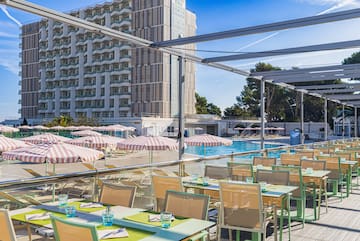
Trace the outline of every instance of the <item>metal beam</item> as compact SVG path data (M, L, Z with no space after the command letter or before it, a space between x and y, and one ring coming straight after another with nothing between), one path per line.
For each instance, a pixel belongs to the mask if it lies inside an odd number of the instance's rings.
M265 77L264 79L268 81L273 81L271 82L277 83L281 82L288 83L309 82L315 82L327 80L346 79L358 78L360 75L360 69L355 73L348 73L340 75L328 74L319 75L319 74L299 76L288 77L273 79L275 78L269 78Z
M341 101L345 101L346 103L346 100L360 100L360 94L350 94L346 95L327 95L325 96L331 99L336 99Z
M359 87L360 89L360 84L345 84L341 83L343 84L336 84L322 85L318 85L302 86L298 86L296 87L300 89L311 90L320 90L331 89L346 88L351 87L355 88Z
M334 94L345 93L349 93L353 92L360 91L360 86L355 88L339 89L332 89L322 90L318 90L314 91L314 92L322 94Z
M182 45L201 42L242 36L261 33L268 32L276 31L307 26L321 24L325 23L345 20L360 17L360 9L353 9L351 10L343 11L302 18L261 25L250 27L241 28L232 30L206 34L178 39L171 40L159 42L154 43L153 46L158 47L166 47L178 45Z
M247 53L243 54L239 54L207 58L203 59L203 63L220 62L231 61L247 59L256 58L284 55L304 53L311 52L325 51L332 50L346 49L360 47L360 40L350 40L352 41L347 41L331 43L315 45L306 46L290 48L274 50L258 52Z

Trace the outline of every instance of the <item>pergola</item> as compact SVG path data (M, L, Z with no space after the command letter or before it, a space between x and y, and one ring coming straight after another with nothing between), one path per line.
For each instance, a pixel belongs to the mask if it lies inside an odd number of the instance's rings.
M138 46L155 49L159 51L173 55L178 56L179 72L179 129L180 133L179 146L179 157L180 161L184 152L184 103L183 98L185 79L183 68L184 61L191 61L238 74L247 77L251 77L257 79L261 82L261 147L264 148L265 113L264 109L265 105L265 82L292 89L301 93L301 128L303 131L304 115L304 111L303 98L305 94L325 99L324 106L324 121L325 139L327 139L327 104L329 100L341 104L343 107L348 106L355 108L355 118L357 118L357 109L360 105L360 84L350 84L312 85L312 83L317 83L322 80L329 80L360 77L359 64L329 66L315 68L262 72L256 72L252 73L225 64L219 63L221 62L245 59L312 52L345 49L360 47L360 40L347 41L267 51L239 54L208 58L204 59L192 54L173 48L173 46L191 44L207 41L211 41L269 32L346 20L360 17L360 8L356 9L308 17L249 27L220 32L182 38L159 42L154 42L147 40L84 20L73 16L56 11L22 0L0 0L0 3L9 6L61 22L114 38L128 41ZM309 82L308 86L295 86L299 82ZM355 129L355 136L357 136L357 126Z

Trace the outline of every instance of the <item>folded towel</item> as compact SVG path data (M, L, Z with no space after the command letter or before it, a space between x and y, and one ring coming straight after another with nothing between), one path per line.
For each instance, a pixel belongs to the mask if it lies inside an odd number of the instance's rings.
M129 235L125 228L118 228L120 229L104 230L99 230L97 231L99 239L106 239L117 238L128 237Z
M99 208L103 207L103 205L99 203L81 203L80 206L80 208Z
M29 214L25 215L26 220L43 220L50 219L50 213L44 212L46 213L33 214Z
M149 214L149 222L161 222L161 215L159 214ZM171 221L174 221L175 219L174 215L173 217L172 215Z

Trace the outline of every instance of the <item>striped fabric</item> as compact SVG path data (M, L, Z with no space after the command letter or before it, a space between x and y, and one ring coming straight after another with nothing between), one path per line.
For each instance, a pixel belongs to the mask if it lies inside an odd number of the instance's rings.
M90 130L83 130L79 131L71 132L71 135L76 136L101 136L102 134L98 132Z
M68 141L65 143L68 143L79 146L87 147L100 150L101 149L105 148L116 149L117 145L117 143L124 141L125 139L110 136L102 135L99 135L95 136L87 136L74 139Z
M19 140L8 138L2 135L0 135L0 152L8 151L11 150L19 148L26 147L29 145L24 142Z
M124 141L117 144L117 148L119 149L126 150L177 150L179 145L177 141L169 138L158 136L154 137L148 136L139 136L141 137L137 137L129 139L124 140Z
M103 126L97 127L94 129L101 131L117 132L118 131L132 131L136 129L137 128L125 126L118 124L114 124L116 125Z
M70 140L70 138L63 137L58 135L56 135L49 133L46 133L38 135L22 138L21 140L34 144L39 144L48 143L46 144L53 143L64 142Z
M97 151L92 149L76 146L70 144L62 143L57 143L55 144L42 144L18 149L10 151L4 152L2 154L3 159L8 160L19 160L24 162L41 163L46 163L44 162L53 163L70 163L82 161L83 162L91 162L100 159L105 155L101 151Z
M18 132L19 130L20 129L4 125L0 125L0 132L3 133Z
M185 138L184 142L189 146L215 146L228 145L232 145L232 140L231 140L224 138L207 134L202 134L200 135L195 135L188 138Z

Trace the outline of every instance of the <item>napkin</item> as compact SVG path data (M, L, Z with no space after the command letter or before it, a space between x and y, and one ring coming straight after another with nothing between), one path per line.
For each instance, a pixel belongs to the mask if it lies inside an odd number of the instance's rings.
M103 207L103 205L99 203L81 203L80 206L80 208L99 208Z
M31 214L29 214L25 215L26 220L43 220L50 219L50 214L46 212L45 213Z
M118 228L120 229L104 230L97 230L98 236L100 241L102 239L121 238L124 237L128 237L129 235L125 228Z
M161 222L161 215L159 214L149 214L149 222ZM172 215L171 221L174 221L175 219L174 215L173 217Z

